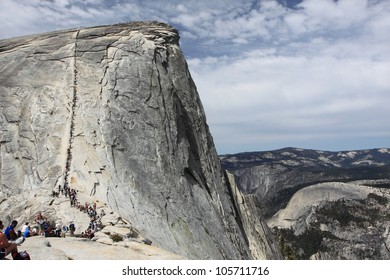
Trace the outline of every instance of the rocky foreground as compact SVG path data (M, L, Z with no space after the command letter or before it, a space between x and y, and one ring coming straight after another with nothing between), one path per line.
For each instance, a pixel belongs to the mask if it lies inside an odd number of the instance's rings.
M112 242L112 245L102 243L83 238L70 237L62 238L46 238L42 236L36 236L25 239L27 240L18 248L21 251L25 250L29 253L32 260L168 260L185 259L182 257L154 246L147 245L132 241Z

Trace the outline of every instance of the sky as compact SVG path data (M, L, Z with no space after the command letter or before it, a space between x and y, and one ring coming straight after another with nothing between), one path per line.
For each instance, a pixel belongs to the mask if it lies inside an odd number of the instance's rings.
M390 147L390 0L190 0L184 1L166 0L0 0L0 39L63 29L146 20L155 20L168 23L179 30L181 47L186 58L205 110L208 124L219 154L271 150L287 147L294 147L334 151Z

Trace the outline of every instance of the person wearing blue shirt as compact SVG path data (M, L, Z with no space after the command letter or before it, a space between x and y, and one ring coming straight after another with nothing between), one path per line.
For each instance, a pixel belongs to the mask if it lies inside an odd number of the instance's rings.
M4 232L4 233L6 236L8 240L16 240L18 238L17 234L16 234L14 229L15 229L18 223L16 220L13 220L9 226L8 226Z
M26 238L31 236L31 233L30 228L31 230L30 226L28 226L23 233L23 236Z
M2 230L4 226L1 220L0 221L0 260L4 259L8 254L13 253L11 254L16 254L18 253L17 244L13 243L10 242L2 231Z

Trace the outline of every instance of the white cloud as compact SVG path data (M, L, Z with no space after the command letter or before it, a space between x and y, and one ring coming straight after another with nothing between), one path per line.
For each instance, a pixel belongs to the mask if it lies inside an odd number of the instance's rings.
M284 18L284 20L293 33L297 34L301 34L302 33L307 32L307 27L306 25L307 17L301 13L291 13Z
M73 27L97 25L137 20L160 20L170 23L179 29L183 48L188 60L191 72L200 94L219 152L244 150L238 144L242 142L246 150L307 144L324 141L335 150L342 145L341 141L360 139L362 145L379 145L389 139L390 123L390 111L386 108L390 101L390 32L390 1L356 0L304 0L293 9L287 7L274 0L214 1L204 0L190 1L114 0L1 0L0 5L0 38Z
M284 139L286 143L303 135L307 138L319 141L324 137L355 137L366 133L377 135L390 130L390 112L385 104L390 104L390 84L388 80L390 69L388 61L373 61L368 58L338 58L331 56L322 56L306 57L304 53L297 53L293 56L278 56L272 49L265 52L253 51L243 57L214 59L208 58L203 61L189 59L189 65L204 104L216 143L221 145L234 135L238 135L254 146L255 142L270 145Z

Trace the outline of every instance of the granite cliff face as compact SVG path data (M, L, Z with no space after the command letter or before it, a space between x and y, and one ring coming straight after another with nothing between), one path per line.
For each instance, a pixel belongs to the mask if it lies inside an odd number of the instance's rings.
M282 252L286 258L311 259L390 259L390 225L389 220L390 214L390 149L378 149L355 151L332 152L287 148L281 150L262 152L255 152L221 156L223 166L232 172L241 191L254 197L254 202L260 213L266 217L268 226L273 230L280 242Z
M279 244L274 236L256 205L255 197L252 195L245 195L239 190L234 177L231 173L227 172L227 178L233 192L233 194L235 205L239 214L239 220L245 232L250 251L255 259L283 259L283 255L280 251Z
M368 181L357 181L347 183L333 182L317 184L302 189L294 194L286 207L269 219L268 224L282 241L282 250L287 258L310 259L382 259L386 260L390 259L390 202L390 190L383 188L371 187Z
M0 208L6 217L2 220L17 219L21 222L31 220L38 211L44 211L51 219L60 219L64 222L77 218L80 224L88 225L88 219L81 220L77 210L67 207L65 198L50 198L51 192L65 185L77 190L81 202L96 203L98 210L103 209L112 216L107 222L112 225L119 222L135 230L158 246L185 257L195 259L245 259L252 258L247 237L234 204L234 196L225 179L206 121L201 103L178 43L179 37L176 30L164 24L149 22L70 30L4 40L0 40ZM264 253L267 258L275 257Z

